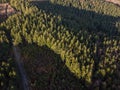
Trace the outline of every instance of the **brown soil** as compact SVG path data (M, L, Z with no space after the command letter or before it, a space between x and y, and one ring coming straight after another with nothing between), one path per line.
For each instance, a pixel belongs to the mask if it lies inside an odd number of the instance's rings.
M110 2L116 4L120 6L120 0L107 0L105 1Z
M7 10L7 14L10 15L16 12L15 11L10 5L11 4L5 3L4 4L0 4L0 15L5 15L6 13L6 8Z
M0 4L0 22L1 22L7 18L9 16L15 13L15 10L9 5L11 4L5 3L4 4Z

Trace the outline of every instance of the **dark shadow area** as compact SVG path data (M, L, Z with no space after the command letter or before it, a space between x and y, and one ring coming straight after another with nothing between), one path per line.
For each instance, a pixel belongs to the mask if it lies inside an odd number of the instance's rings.
M22 55L22 59L24 63L25 68L30 81L29 81L31 86L31 90L51 90L117 90L120 88L119 85L120 80L117 78L120 78L120 75L117 74L119 74L120 66L119 67L120 62L118 60L117 64L117 68L112 72L114 73L105 73L107 74L103 77L102 75L98 74L96 78L90 83L86 82L86 80L82 79L78 79L69 69L62 60L60 56L61 55L56 54L53 50L50 49L46 46L44 46L40 47L35 44L28 44L25 46L19 46L21 47Z
M10 72L8 71L12 68L6 69L4 69L9 67L7 66L2 65L3 61L4 63L8 63L9 53L8 49L9 47L7 46L10 46L6 43L0 43L0 70L1 68L0 73L2 75L3 73L4 76L0 76L0 83L3 83L3 85L0 85L0 89L2 90L6 90L9 86L9 82L11 78L8 73ZM3 70L2 71L2 69L3 69Z
M54 15L60 15L62 18L62 22L64 26L71 30L75 30L73 31L77 33L81 30L85 30L90 33L97 33L95 34L101 33L108 36L108 37L112 37L115 36L120 35L120 31L119 33L118 29L115 24L116 24L116 22L120 21L120 17L115 17L111 16L98 13L97 13L93 11L82 10L75 8L71 6L71 7L64 6L56 4L53 4L47 1L42 2L38 1L35 1L31 2L31 3L36 6L40 9L44 10L46 13L50 13Z
M0 24L6 20L6 19L5 15L0 15Z
M33 90L85 90L87 89L86 84L87 86L87 82L85 80L81 80L79 79L72 73L71 72L62 61L61 57L46 46L39 47L39 46L32 44L33 45L29 44L25 47L21 47L22 49L22 59L24 63L25 67L26 70L29 78L30 78L30 82L32 89Z
M1 38L0 43L0 58L5 60L10 57L9 56L10 51L9 51L11 46L10 46L9 42L4 41L9 38L6 36L6 30L4 30L1 26L0 28L0 40ZM1 41L2 39L2 43ZM9 40L8 39L8 41L9 41Z
M17 68L16 64L14 60L14 56L12 50L12 39L10 33L11 32L8 32L5 28L1 27L0 28L0 84L1 82L0 86L0 90L20 90L22 89L21 85L21 81L19 80L21 80L19 74L19 72ZM8 41L5 40L7 39Z
M15 62L14 62L12 54L10 45L8 44L10 43L4 42L1 43L0 41L0 84L1 82L0 86L0 90L11 90L11 86L13 90L21 90L21 85L19 84L21 84L19 80L20 80L16 67ZM16 74L11 74L14 72Z

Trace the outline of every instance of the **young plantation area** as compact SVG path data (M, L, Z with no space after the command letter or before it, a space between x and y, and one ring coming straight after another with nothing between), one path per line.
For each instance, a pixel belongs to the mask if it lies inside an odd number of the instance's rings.
M48 1L30 0L6 0L1 2L2 4L7 2L13 10L11 15L7 15L5 19L0 18L0 55L0 80L1 84L0 86L0 90L13 90L24 89L28 86L30 90L120 90L120 8L118 5L108 2L104 0L52 0ZM17 54L21 54L18 61L21 63L16 62L16 57L20 55ZM7 14L9 13L9 8L7 8ZM27 86L25 85L24 80L26 80ZM6 15L6 9L5 11L5 15ZM22 67L24 69L19 69Z

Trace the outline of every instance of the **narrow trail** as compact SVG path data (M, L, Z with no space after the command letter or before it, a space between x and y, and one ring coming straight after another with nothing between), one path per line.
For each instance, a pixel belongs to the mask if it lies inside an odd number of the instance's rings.
M18 47L16 46L12 46L14 56L15 60L16 63L20 74L21 83L20 87L21 85L20 89L22 87L23 90L30 90L30 87L29 87L27 78L26 73L24 69L22 61L19 59L21 59L21 55ZM0 4L0 20L1 18L4 19L3 21L7 19L7 15L9 18L9 16L14 14L17 12L7 3L3 3L5 4ZM6 34L7 37L10 42L10 45L14 45L12 43L12 38L10 34L11 33L5 30ZM8 8L5 7L8 6Z
M25 70L24 70L22 61L20 60L21 58L20 59L21 55L19 51L19 48L17 46L13 46L13 51L15 58L17 66L18 66L19 72L21 76L22 82L23 90L30 90L28 83L28 82Z

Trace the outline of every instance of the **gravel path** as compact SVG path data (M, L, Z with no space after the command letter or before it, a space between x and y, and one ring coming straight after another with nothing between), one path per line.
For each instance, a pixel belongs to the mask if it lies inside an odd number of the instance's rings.
M16 63L18 67L21 77L22 81L23 90L30 90L29 87L27 78L25 70L24 70L22 61L20 60L21 58L20 59L21 55L19 49L17 46L13 46L13 52L15 57Z

